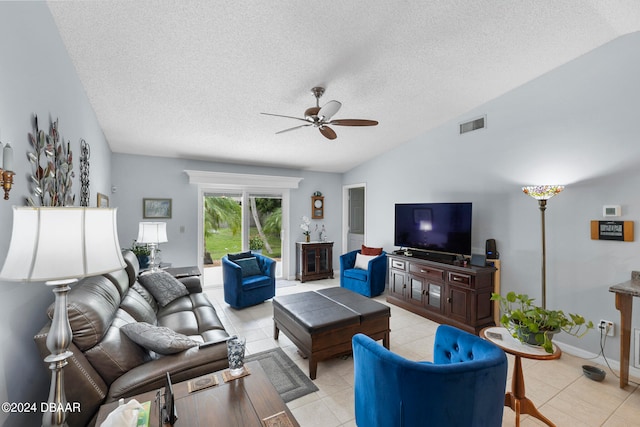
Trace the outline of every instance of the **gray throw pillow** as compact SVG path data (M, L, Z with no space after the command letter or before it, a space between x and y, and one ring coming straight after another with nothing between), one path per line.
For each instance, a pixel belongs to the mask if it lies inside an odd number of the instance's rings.
M168 273L163 271L158 271L160 272L148 273L140 275L138 280L153 296L161 307L165 306L176 299L182 296L188 295L189 293L185 285L176 279Z
M242 271L242 278L250 276L261 275L263 274L261 270L257 260L256 257L246 258L233 261L241 267Z
M158 354L166 355L178 353L199 344L185 335L176 332L166 327L157 326L144 322L135 322L123 326L119 329L135 343L145 348Z
M228 260L233 261L235 262L236 260L254 257L252 253L249 251L245 252L244 252L232 254L227 254L227 256Z

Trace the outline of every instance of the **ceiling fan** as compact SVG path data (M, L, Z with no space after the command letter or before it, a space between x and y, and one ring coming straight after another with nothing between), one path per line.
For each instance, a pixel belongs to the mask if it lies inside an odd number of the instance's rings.
M266 115L289 118L306 122L307 123L277 132L275 133L278 134L304 127L312 126L318 129L322 135L331 140L335 139L337 136L334 130L327 125L350 126L374 126L379 123L373 120L355 119L331 119L338 111L341 107L341 103L334 100L330 101L322 107L319 106L319 99L324 93L325 87L315 87L310 90L316 99L316 106L307 108L304 113L304 118L268 113L260 113Z

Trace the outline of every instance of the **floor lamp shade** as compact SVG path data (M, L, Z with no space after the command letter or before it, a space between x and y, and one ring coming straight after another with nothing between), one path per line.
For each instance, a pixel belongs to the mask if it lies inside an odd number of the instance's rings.
M116 209L76 207L14 207L12 235L5 263L0 272L0 279L13 281L42 282L51 287L55 296L53 319L45 342L51 354L44 359L52 373L51 384L47 408L54 408L43 412L42 426L66 426L66 403L63 369L72 353L68 348L73 336L68 319L66 299L71 285L83 277L111 272L125 267L117 234Z
M117 234L116 209L65 207L50 208L36 207L14 207L12 238L6 259L0 274L1 279L15 281L46 281L79 278L91 275L98 275L125 267Z

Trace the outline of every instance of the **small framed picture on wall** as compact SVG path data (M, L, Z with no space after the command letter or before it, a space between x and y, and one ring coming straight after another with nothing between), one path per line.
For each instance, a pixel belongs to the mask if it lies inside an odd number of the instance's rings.
M167 219L171 218L172 210L172 199L143 198L143 218L148 219Z
M97 193L97 207L102 208L108 208L109 206L109 197L101 193Z

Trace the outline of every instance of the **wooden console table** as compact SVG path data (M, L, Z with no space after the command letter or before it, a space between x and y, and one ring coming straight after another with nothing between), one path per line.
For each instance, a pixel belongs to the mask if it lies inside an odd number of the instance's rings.
M532 401L525 396L525 386L521 358L541 360L549 360L561 358L561 349L554 344L554 352L551 354L547 353L543 348L524 344L512 337L508 330L503 327L489 327L481 330L480 336L501 348L506 352L515 356L514 366L512 380L512 391L505 393L505 405L511 408L516 413L516 427L520 427L520 414L528 414L540 420L549 426L556 427L551 421L539 412ZM499 338L494 334L499 334Z
M615 305L620 313L620 388L624 388L628 383L630 355L630 347L632 312L633 297L640 297L640 277L636 274L632 273L632 279L628 281L610 287L609 291L615 293Z
M283 411L293 427L299 427L298 423L284 402L267 377L259 362L255 361L246 364L251 374L224 384L221 370L217 372L218 385L189 393L188 388L189 381L178 383L173 386L178 419L174 426L240 427L251 426L263 426L263 420ZM158 404L153 402L156 397L156 390L125 398L125 403L134 398L141 403L151 400L150 421L149 426L153 427L167 424L160 424ZM106 418L108 414L118 406L118 402L112 402L101 406L97 419L96 426L100 425Z
M296 242L296 269L295 278L302 282L321 279L333 278L334 274L332 261L333 253L333 242L311 241L313 242Z

